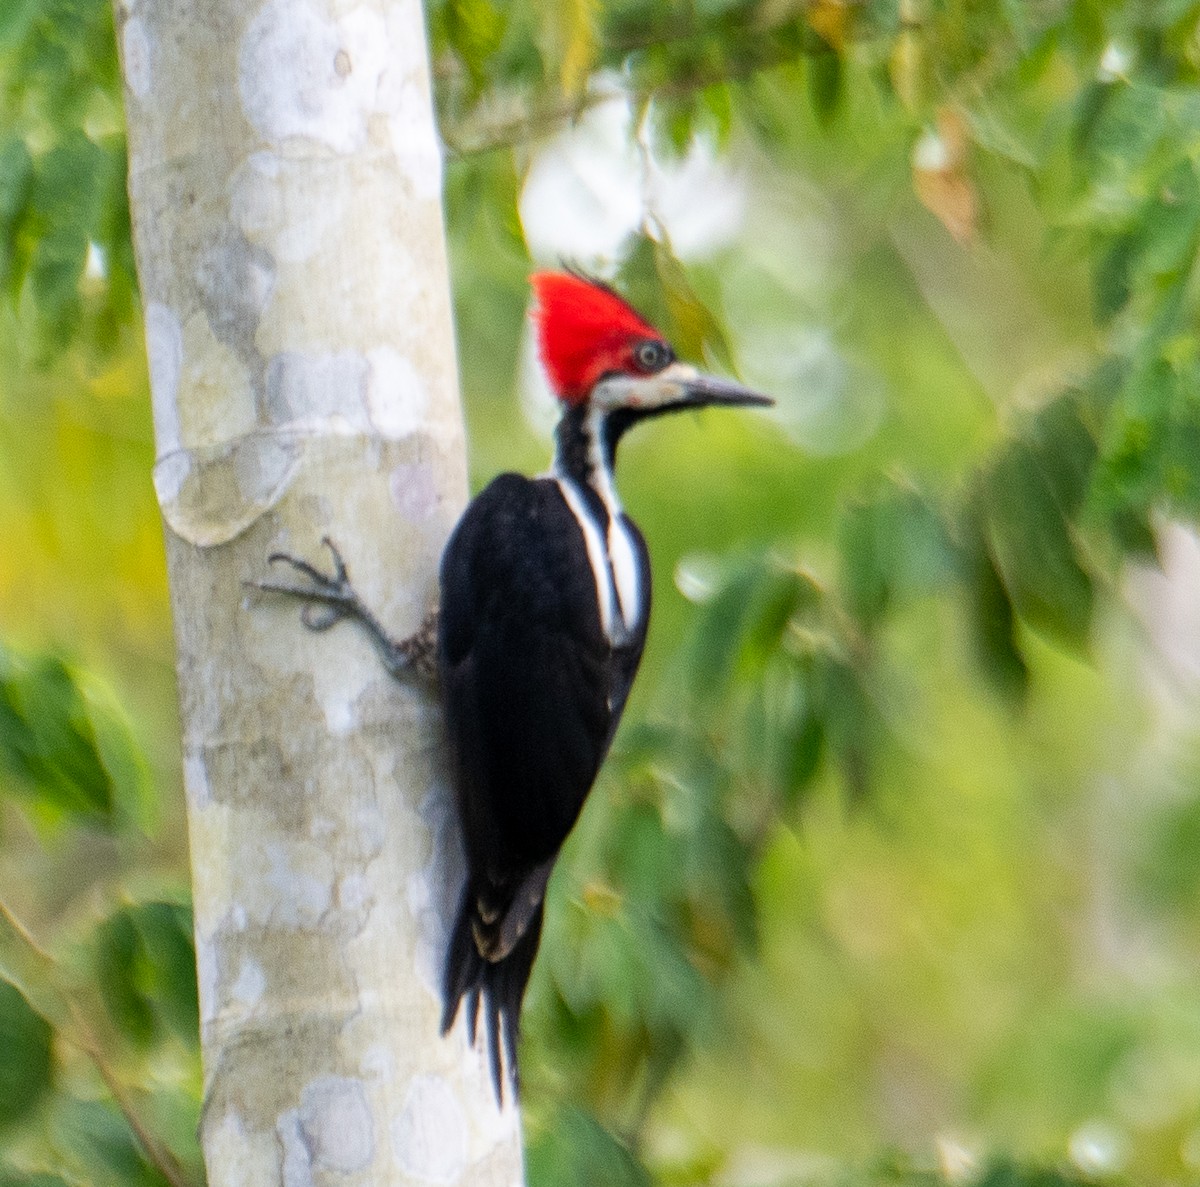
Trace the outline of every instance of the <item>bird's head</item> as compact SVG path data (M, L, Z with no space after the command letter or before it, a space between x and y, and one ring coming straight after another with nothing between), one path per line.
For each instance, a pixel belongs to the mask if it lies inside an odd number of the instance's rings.
M678 359L666 339L611 288L600 282L571 273L541 272L530 277L538 304L534 314L541 360L556 396L565 409L588 409L603 413L619 413L631 423L648 416L713 405L770 405L774 401L733 382L705 374Z

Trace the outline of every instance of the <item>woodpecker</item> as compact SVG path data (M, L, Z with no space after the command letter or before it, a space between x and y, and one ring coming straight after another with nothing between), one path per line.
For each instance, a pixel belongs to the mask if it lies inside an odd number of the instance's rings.
M633 425L659 415L714 405L770 405L771 399L679 361L666 339L611 287L576 273L541 272L530 278L536 299L534 319L541 362L561 408L550 472L534 479L509 472L496 478L470 503L442 554L436 640L436 670L452 754L452 770L468 872L445 959L443 1033L450 1030L464 1002L469 1042L473 1044L481 1006L497 1100L503 1098L503 1065L516 1094L519 1012L540 939L547 879L606 756L641 659L651 605L650 565L644 537L622 509L612 477L618 444ZM301 596L323 607L318 616L305 607L304 623L319 631L348 616L365 623L394 674L420 663L425 645L419 637L394 643L354 593L339 553L326 539L336 563L333 577L283 552L269 559L289 563L311 582L303 587L256 581L257 587Z

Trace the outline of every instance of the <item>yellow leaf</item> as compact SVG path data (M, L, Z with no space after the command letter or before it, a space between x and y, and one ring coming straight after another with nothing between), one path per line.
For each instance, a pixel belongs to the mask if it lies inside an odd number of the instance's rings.
M597 53L596 13L597 5L596 0L563 0L559 8L564 22L563 35L563 53L560 71L561 83L565 94L573 97L583 94Z
M923 39L924 7L920 0L899 0L900 30L893 44L889 60L889 73L897 95L908 110L912 111L918 108L928 88L928 65Z
M936 128L926 129L914 146L912 156L913 183L916 196L939 220L959 243L968 244L974 239L978 229L979 207L977 192L967 170L967 134L965 122L957 111L947 107L938 111Z
M732 365L731 352L720 325L692 288L684 268L666 243L655 241L654 256L655 267L672 323L672 341L684 357L706 360L712 358L729 369Z
M612 887L601 881L595 880L589 882L582 888L581 899L586 909L590 912L605 918L616 918L620 913L623 903L622 896Z
M807 23L829 45L840 53L844 49L850 33L855 5L854 0L812 0L805 12Z

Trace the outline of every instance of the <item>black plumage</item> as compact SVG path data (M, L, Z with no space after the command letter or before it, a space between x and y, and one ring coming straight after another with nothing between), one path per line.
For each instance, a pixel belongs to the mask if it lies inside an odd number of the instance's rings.
M634 548L642 592L635 621L623 624L619 642L614 645L602 627L597 580L581 526L562 490L570 476L531 479L508 473L497 478L472 502L449 541L442 562L438 663L469 873L446 960L444 1029L451 1027L464 997L471 1034L482 1003L494 1078L500 1093L500 1038L514 1083L519 1010L540 938L543 894L555 856L574 824L608 750L641 657L649 612L650 563L640 532L622 516ZM584 480L573 488L602 538L607 538L609 511Z

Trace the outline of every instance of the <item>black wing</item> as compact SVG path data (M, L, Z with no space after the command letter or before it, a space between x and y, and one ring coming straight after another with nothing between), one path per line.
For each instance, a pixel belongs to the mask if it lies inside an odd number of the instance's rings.
M576 819L607 750L645 641L644 621L627 646L614 652L601 629L594 576L580 529L554 480L502 475L472 502L447 546L442 562L439 655L444 704L456 763L457 787L472 871L501 880L540 864L555 855Z

